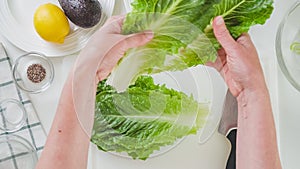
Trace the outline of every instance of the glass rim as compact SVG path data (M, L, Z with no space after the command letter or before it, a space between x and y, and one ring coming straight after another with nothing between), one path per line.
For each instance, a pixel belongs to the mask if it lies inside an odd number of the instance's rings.
M282 20L279 25L276 36L276 42L275 44L276 48L276 52L278 64L281 70L286 78L294 88L300 91L300 82L298 82L294 79L289 70L284 60L283 56L283 52L281 48L281 43L283 34L283 30L287 21L289 17L296 9L300 7L300 1L297 1L290 7L288 11L284 16Z
M39 93L44 91L50 87L54 79L54 68L53 64L44 54L37 52L28 52L18 57L14 62L12 68L13 79L18 88L26 92L34 94ZM33 56L39 59L44 61L49 65L50 71L49 75L50 77L48 81L38 89L37 90L33 90L25 87L19 84L17 77L17 66L18 68L20 61L24 58L28 56Z
M0 102L0 112L4 111L2 109L2 105L5 104L11 103L17 105L20 110L22 114L22 118L15 124L17 125L12 125L15 127L11 128L8 128L4 126L0 125L0 130L2 130L9 133L17 131L22 128L25 124L27 119L27 114L25 109L22 103L19 101L15 99L5 99L1 101ZM2 118L5 123L7 122L10 123L5 119L6 118L2 116Z
M33 165L37 165L36 164L38 160L37 150L34 147L28 140L21 136L14 134L11 134L7 135L1 135L0 138L0 144L5 143L11 144L10 143L11 141L16 142L20 144L25 148L27 152L25 153L29 153L31 154Z

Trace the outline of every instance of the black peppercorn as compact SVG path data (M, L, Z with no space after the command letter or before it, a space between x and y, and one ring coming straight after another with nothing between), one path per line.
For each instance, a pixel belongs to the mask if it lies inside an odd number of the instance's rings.
M27 69L27 75L28 79L34 83L39 83L43 81L45 79L46 75L46 71L44 67L40 64L34 64L30 65Z

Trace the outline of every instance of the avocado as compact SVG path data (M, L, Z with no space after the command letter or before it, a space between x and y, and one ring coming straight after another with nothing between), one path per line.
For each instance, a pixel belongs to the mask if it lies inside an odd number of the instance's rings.
M98 0L59 0L59 2L66 15L69 19L72 22L76 25L83 28L89 28L94 26L100 21L102 8Z

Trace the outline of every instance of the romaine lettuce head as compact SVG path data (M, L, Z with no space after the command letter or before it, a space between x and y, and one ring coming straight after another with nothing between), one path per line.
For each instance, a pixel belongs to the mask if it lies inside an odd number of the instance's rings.
M134 159L138 158L144 160L148 158L155 150L159 150L163 146L172 145L179 139L190 134L196 134L198 130L202 127L207 117L209 110L209 103L197 103L192 96L188 96L182 92L167 88L163 85L158 85L154 84L152 77L144 76L140 76L135 83L129 87L126 91L119 93L112 87L108 85L104 81L100 83L98 88L96 109L94 125L91 141L98 146L98 148L104 151L125 152Z
M175 71L187 69L194 66L215 60L220 46L213 34L212 23L213 18L220 15L224 18L227 27L234 38L238 38L243 32L247 32L253 24L263 24L273 11L272 0L132 0L133 11L127 15L122 28L124 35L149 30L154 32L154 39L144 46L128 50L123 58L115 68L107 80L99 84L96 100L96 109L94 127L91 141L97 145L99 149L106 151L125 152L134 159L147 159L155 150L159 150L162 146L171 145L181 138L190 134L195 134L204 124L209 112L209 105L199 103L192 97L182 92L167 88L163 85L156 85L151 77L143 75L169 71Z
M127 14L123 27L123 34L128 34L135 33L151 29L154 33L154 38L150 43L142 47L128 50L125 56L115 68L108 80L108 83L113 86L119 91L124 91L129 85L133 83L140 74L152 74L167 71L173 71L186 69L193 66L206 63L209 61L215 61L217 54L216 50L220 49L220 45L214 37L212 26L212 21L214 17L222 15L230 32L234 38L238 38L242 33L247 32L252 25L259 24L264 24L271 14L273 9L272 0L146 0L134 0L132 3L132 12Z

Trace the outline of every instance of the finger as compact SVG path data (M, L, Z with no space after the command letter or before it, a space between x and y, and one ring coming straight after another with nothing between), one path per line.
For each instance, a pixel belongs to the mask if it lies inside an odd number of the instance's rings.
M224 64L220 57L218 57L215 62L208 62L204 65L209 66L214 68L219 72L221 72L222 68L223 70Z
M113 61L109 63L117 63L117 62L124 54L128 49L137 47L145 45L146 43L150 41L153 37L154 36L152 31L144 31L144 32L128 35L110 50L109 54L106 55L108 56L112 56L114 57L109 57L111 61L112 59Z
M225 48L220 48L222 49L218 50L218 56L221 60L223 64L225 64L227 60L226 57L227 55L224 49Z
M216 38L225 50L227 54L231 53L233 50L234 52L237 47L237 44L235 40L233 39L228 30L222 17L221 16L217 16L214 20L213 23L213 27L214 33Z
M255 48L250 36L248 33L244 33L237 39L237 43L238 43L245 47L249 49Z
M120 34L122 30L122 26L125 18L125 15L120 15L118 16L114 16L108 19L101 29L97 32L101 32L102 33L98 33L100 34L104 33L103 32L109 34Z
M123 22L126 16L127 15L115 15L117 16L113 16L108 19L105 24L106 26L106 24L110 24L114 22L116 22L120 24L121 26Z
M127 35L126 39L119 43L124 51L127 51L128 49L137 47L142 46L149 42L154 36L153 32L151 31L144 31L144 32L128 35Z
M110 50L105 57L100 65L98 69L97 76L99 81L100 81L104 79L109 75L113 68L123 56L126 51L130 48L133 48L145 45L146 43L150 41L153 37L154 36L152 31L145 31L145 32L134 34L128 35L121 41Z
M221 62L208 62L204 65L211 67L215 69L219 72L221 69L222 64L219 63Z
M124 55L124 52L121 50L115 47L114 47L107 53L103 60L100 64L98 68L97 74L98 80L99 81L100 81L106 78L110 73L115 66Z

